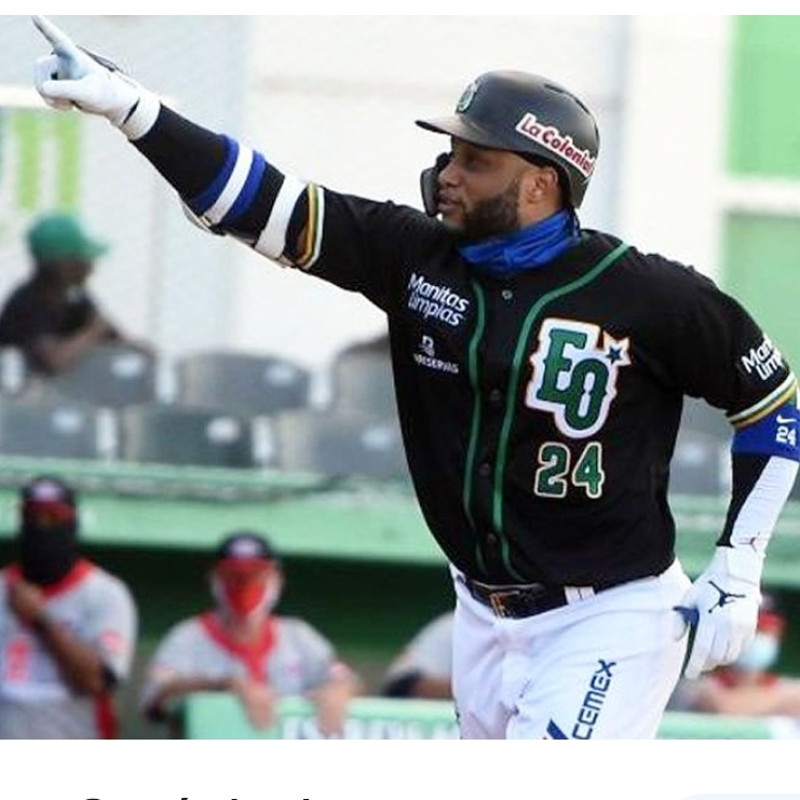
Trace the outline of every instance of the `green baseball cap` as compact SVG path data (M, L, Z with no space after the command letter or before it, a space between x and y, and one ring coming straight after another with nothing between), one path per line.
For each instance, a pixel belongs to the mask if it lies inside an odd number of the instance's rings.
M108 245L89 236L74 216L64 213L54 213L39 218L28 231L27 236L30 252L37 262L50 262L68 259L91 261L107 252Z

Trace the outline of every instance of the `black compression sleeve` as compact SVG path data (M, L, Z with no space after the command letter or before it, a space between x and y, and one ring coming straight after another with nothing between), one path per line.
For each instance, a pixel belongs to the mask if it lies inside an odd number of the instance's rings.
M717 544L725 547L730 544L732 530L745 502L750 495L770 460L770 456L766 455L734 453L732 457L732 494L724 528Z
M156 122L147 134L132 143L153 165L156 169L182 197L191 197L200 193L216 178L226 159L227 147L224 137L191 122L167 107L162 105Z

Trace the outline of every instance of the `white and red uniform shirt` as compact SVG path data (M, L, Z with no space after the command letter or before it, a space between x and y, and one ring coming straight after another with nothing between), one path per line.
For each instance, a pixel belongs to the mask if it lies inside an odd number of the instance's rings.
M291 617L268 617L260 639L255 645L245 646L231 639L214 612L207 612L180 622L168 631L156 650L148 668L141 698L141 707L147 707L165 684L174 679L190 677L217 680L232 678L248 678L271 686L281 696L299 695L324 685L341 670L347 668L339 662L329 641L304 620Z
M116 719L110 693L97 697L75 694L62 677L56 660L36 632L24 624L9 610L6 598L9 582L19 575L18 566L12 565L0 571L0 738L29 739L42 738L111 738L116 735ZM87 560L80 560L62 581L43 588L48 615L59 624L66 626L70 632L95 648L107 669L118 682L128 677L134 655L138 617L132 594L121 580Z

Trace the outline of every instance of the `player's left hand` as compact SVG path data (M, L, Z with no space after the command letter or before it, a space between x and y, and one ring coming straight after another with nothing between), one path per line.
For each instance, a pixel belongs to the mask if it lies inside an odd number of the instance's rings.
M685 678L697 678L704 672L735 661L755 635L760 601L760 579L763 561L759 554L729 547L717 547L709 566L693 583L677 609L688 623L690 617L696 626L690 652L684 671ZM682 635L689 629L684 626Z

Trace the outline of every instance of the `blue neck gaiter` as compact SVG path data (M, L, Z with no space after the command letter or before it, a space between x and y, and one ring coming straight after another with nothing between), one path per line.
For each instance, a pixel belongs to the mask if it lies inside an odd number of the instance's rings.
M468 263L482 273L499 277L508 276L547 264L567 249L578 242L580 230L576 215L568 208L559 212L527 228L503 237L472 245L467 245L459 248L461 254Z

